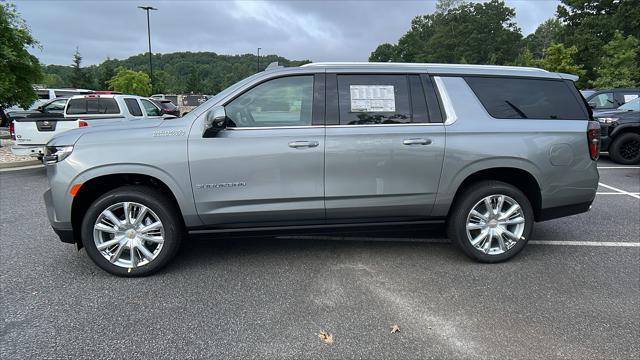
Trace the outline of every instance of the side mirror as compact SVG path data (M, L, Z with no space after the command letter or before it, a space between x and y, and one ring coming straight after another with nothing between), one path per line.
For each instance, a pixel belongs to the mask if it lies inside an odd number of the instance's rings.
M223 106L217 106L207 112L204 122L203 138L217 137L218 132L224 129L227 125L227 121L226 112Z

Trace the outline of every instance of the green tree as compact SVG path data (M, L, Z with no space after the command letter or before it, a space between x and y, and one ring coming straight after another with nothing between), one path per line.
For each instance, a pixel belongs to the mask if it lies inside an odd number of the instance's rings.
M586 73L582 65L578 65L574 59L578 49L574 46L568 48L563 44L553 44L543 51L543 58L539 61L539 65L546 70L554 72L561 72L580 76L581 78L578 83L578 86L582 86L586 84L582 77Z
M454 8L450 8L443 12L439 12L415 17L412 21L410 30L400 38L396 46L383 44L372 53L370 59L381 60L388 59L390 53L395 54L392 60L408 62L433 62L458 63L464 60L471 64L504 64L513 62L517 56L521 47L522 35L515 22L515 10L505 5L504 1L492 0L481 3L464 3Z
M27 49L37 47L38 43L31 34L29 29L24 21L17 13L14 5L0 1L0 108L9 108L15 104L27 109L37 98L33 85L39 82L43 77L41 66L37 58L29 53Z
M640 41L635 37L631 35L626 37L620 32L615 32L613 39L604 46L600 64L596 69L598 77L591 85L602 88L613 87L629 87L640 86Z
M134 94L142 96L150 96L151 84L149 76L145 72L126 69L122 67L118 69L117 73L109 82L109 89L128 94Z
M97 79L97 84L99 89L107 89L109 86L109 80L113 78L116 74L117 60L112 60L108 58L98 67L97 71L98 75L96 81Z
M536 61L532 53L527 47L523 47L523 48L513 63L513 65L517 66L532 67L536 65Z
M368 61L375 62L387 62L396 61L397 57L397 51L396 46L388 43L383 43L376 48L371 54Z
M66 86L62 77L56 74L52 74L46 73L44 75L43 82L42 80L44 86L51 88L61 88Z
M583 65L586 71L585 80L595 80L597 76L595 69L599 67L604 46L612 39L616 31L620 31L625 36L631 35L640 39L640 1L636 0L562 0L557 9L557 16L565 25L562 32L563 42L569 46L576 46L577 50L576 57L576 62Z
M528 35L524 40L524 44L531 52L534 58L539 59L543 57L543 50L555 43L562 43L562 36L563 24L556 18L550 18L538 26L534 32L534 33Z
M461 5L467 1L464 0L438 0L436 4L436 12L445 13L452 9L457 7Z
M72 72L69 81L71 87L79 88L83 88L87 87L87 78L84 70L81 66L82 58L78 48L77 46L72 58Z

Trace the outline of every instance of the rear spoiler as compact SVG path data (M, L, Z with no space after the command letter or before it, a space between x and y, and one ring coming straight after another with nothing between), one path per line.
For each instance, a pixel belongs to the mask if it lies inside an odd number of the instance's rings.
M579 78L579 76L571 74L557 72L556 74L562 78L563 79L571 80L572 81L576 82Z

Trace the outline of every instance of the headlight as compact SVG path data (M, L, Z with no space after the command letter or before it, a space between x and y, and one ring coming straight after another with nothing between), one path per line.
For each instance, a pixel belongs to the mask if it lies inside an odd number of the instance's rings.
M598 120L601 123L606 124L610 124L615 122L620 118L610 117L599 117Z
M71 154L73 150L73 146L46 146L46 152L43 158L43 162L46 164L54 164L63 160Z

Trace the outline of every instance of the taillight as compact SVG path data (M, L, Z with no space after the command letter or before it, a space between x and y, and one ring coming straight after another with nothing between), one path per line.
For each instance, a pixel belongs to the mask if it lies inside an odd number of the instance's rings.
M600 143L601 145L600 136L600 124L596 121L589 121L587 132L588 145L589 151L590 156L592 160L597 160L599 156L600 150Z
M79 121L78 124L79 127L83 127L88 126L88 123L85 121Z
M13 121L10 121L9 128L10 136L11 140L16 140L15 130L14 123Z

